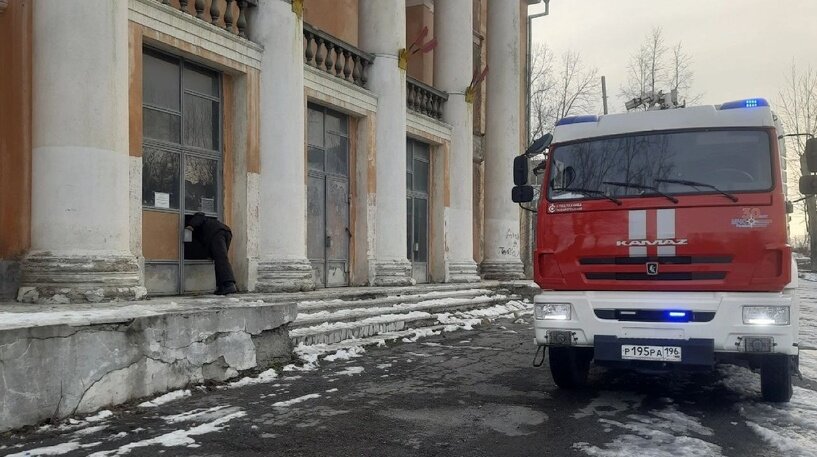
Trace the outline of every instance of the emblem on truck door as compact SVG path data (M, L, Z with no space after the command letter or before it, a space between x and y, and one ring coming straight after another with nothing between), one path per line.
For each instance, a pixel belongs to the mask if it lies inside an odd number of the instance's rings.
M658 262L648 262L647 261L646 266L647 275L651 276L655 276L658 275L659 271L659 266Z

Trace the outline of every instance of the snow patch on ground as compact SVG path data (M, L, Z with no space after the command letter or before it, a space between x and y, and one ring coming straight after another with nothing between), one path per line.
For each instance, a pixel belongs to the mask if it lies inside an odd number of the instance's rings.
M746 425L768 443L788 455L807 456L817 456L817 392L795 386L791 403L772 403L764 402L761 397L759 375L746 368L734 366L724 366L719 369L723 378L721 382L726 387L741 396L743 400L737 407L740 413L746 420Z
M94 447L102 443L101 442L89 443L84 445L72 440L71 442L61 443L57 445L32 449L18 453L13 454L9 454L5 457L27 457L63 455L80 449L86 449Z
M227 423L235 419L246 416L246 412L239 411L188 429L174 431L149 439L133 442L122 446L117 449L108 451L102 451L92 454L91 457L105 457L125 455L138 448L154 446L171 447L185 446L192 447L198 446L193 437L215 432L220 431L227 427Z
M435 330L431 328L425 327L427 328L421 328L413 330L414 335L409 337L403 338L402 341L408 343L412 343L417 341L418 339L436 335L438 335L442 332Z
M147 408L156 407L174 401L181 398L190 397L192 392L189 390L177 390L165 394L146 402L140 404L137 406L143 408Z
M174 423L195 421L202 422L212 421L233 413L241 411L238 407L217 406L209 408L187 411L179 414L161 417L165 422L170 424Z
M313 399L321 398L321 394L310 394L299 397L290 400L273 403L271 407L282 408L289 407L296 404Z
M274 380L278 377L278 373L274 369L270 369L260 373L254 377L245 377L237 381L235 381L230 383L225 387L230 388L234 388L270 382Z
M355 358L362 357L365 352L364 348L360 346L353 346L351 347L337 350L334 354L331 354L323 358L327 361L345 360L349 360Z
M722 455L720 446L703 440L697 436L710 437L714 432L700 423L699 419L688 415L678 410L675 406L671 404L662 409L650 411L646 415L634 414L627 416L627 421L619 421L601 417L598 422L613 429L619 429L624 433L619 435L611 442L599 447L586 442L575 443L573 448L591 456L610 457L630 457L634 455L642 455L654 457L713 457ZM630 405L609 402L615 407L630 407ZM598 414L597 410L592 414Z
M579 410L573 414L573 418L578 419L594 416L603 417L612 417L620 413L634 410L639 407L646 396L627 392L621 392L601 391L598 397L594 398L587 406Z
M339 375L343 375L350 376L359 374L363 372L364 368L360 366L357 366L353 367L349 367L343 370L336 373L334 374Z
M88 422L99 422L107 419L113 416L113 413L109 410L102 410L96 414L85 418L84 420Z

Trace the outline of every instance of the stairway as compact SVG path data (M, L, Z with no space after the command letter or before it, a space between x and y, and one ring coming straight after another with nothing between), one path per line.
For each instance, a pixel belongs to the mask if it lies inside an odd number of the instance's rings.
M298 302L299 317L290 325L290 338L294 346L337 343L345 340L366 338L386 333L444 325L452 313L487 308L505 304L521 297L493 284L462 284L441 286L420 286L401 289L386 295L376 296L369 294L345 295L341 298L312 301Z

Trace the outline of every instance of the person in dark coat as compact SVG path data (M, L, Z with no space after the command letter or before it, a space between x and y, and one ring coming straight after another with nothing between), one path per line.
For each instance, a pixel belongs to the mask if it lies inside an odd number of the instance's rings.
M221 295L233 294L237 292L234 275L228 257L228 252L232 236L231 229L216 219L207 217L204 213L198 212L191 217L187 225L192 230L194 239L207 249L209 256L214 260L217 289L214 294Z

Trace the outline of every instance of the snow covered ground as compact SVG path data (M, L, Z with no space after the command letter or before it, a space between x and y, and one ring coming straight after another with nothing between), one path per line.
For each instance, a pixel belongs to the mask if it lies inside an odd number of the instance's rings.
M44 427L6 442L0 436L0 456L90 455L104 457L135 455L228 455L210 449L231 438L216 438L220 433L267 441L274 450L298 431L320 440L320 428L350 423L359 428L367 418L424 418L431 414L441 414L431 429L396 422L400 435L434 434L437 441L446 439L445 423L461 421L472 438L499 430L513 442L538 443L544 451L547 441L567 443L549 455L580 454L607 457L688 457L752 455L817 457L817 276L801 278L801 370L804 380L797 380L791 404L771 404L760 401L759 374L743 367L725 366L708 376L649 377L594 370L588 391L567 393L554 387L546 368L531 368L531 304L514 302L474 311L439 315L437 326L390 333L328 345L299 346L295 349L302 362L234 381L214 389L195 388L172 392L127 410L103 411L92 416ZM416 396L426 409L405 409L406 394ZM424 444L420 438L406 438L406 456ZM432 409L458 393L462 395L439 409ZM491 410L508 414L490 420ZM518 420L520 427L498 427ZM456 331L468 332L466 338L451 335ZM491 435L487 446L501 439ZM387 404L391 396L400 407ZM151 425L138 426L140 417ZM492 321L491 328L475 327ZM535 432L538 438L524 437Z

